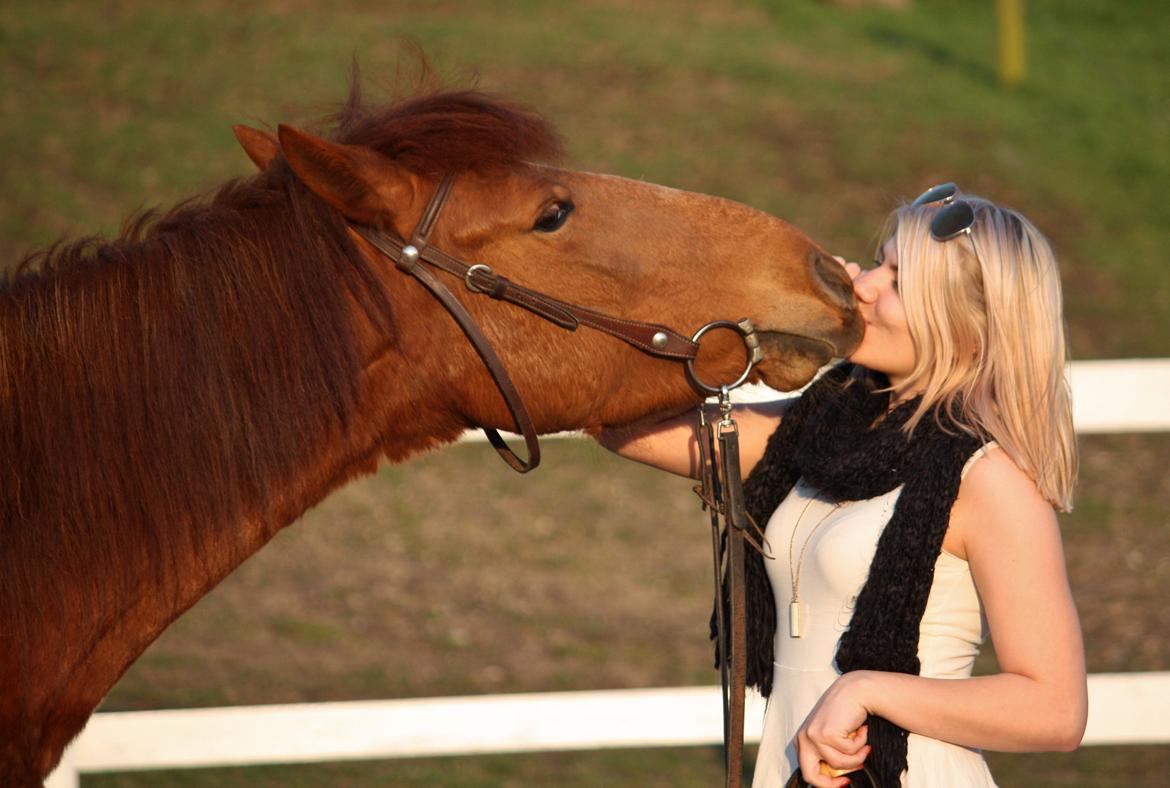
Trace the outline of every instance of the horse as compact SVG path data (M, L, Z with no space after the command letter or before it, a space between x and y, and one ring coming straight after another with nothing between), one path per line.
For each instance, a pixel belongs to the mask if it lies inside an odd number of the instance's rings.
M561 138L547 121L512 100L476 90L434 88L382 104L365 102L355 79L331 129L317 134L280 124L277 134L237 126L237 136L258 170L165 211L133 215L115 240L85 239L34 252L0 283L0 785L40 785L110 688L161 631L288 524L348 480L453 441L472 427L514 428L514 421L475 350L430 293L357 230L365 226L407 240L444 180L451 190L429 238L432 248L485 265L512 281L627 321L654 321L690 332L714 319L750 317L764 355L750 376L786 391L801 386L825 363L852 350L863 332L848 278L838 264L804 233L777 218L729 200L563 167ZM539 432L619 426L702 401L677 362L650 355L603 333L548 322L532 311L489 298L456 281L458 297L509 370ZM703 380L728 380L744 365L740 340L731 332L711 332L694 363Z

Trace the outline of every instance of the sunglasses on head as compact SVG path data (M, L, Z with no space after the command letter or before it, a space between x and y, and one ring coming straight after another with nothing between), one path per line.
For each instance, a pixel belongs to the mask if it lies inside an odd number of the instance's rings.
M977 259L982 264L972 231L975 221L975 210L971 203L957 196L960 192L955 183L949 182L932 187L925 191L911 203L911 207L943 203L932 218L930 225L931 236L937 241L944 242L954 238L961 234L965 234L969 237Z
M941 202L945 204L936 212L931 222L930 228L932 236L935 240L942 241L950 240L961 233L970 233L975 221L974 207L967 201L957 197L959 190L955 183L949 182L932 187L925 191L910 204L914 207Z

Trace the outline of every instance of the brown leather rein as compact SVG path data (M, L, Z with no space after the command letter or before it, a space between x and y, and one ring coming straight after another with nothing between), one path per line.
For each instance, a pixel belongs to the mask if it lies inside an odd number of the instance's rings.
M699 407L700 446L703 459L702 486L696 489L712 516L718 631L723 692L726 785L733 788L741 786L745 676L743 552L748 518L743 507L736 422L731 419L729 391L745 382L753 366L763 355L750 321L716 321L703 326L690 338L662 325L615 317L528 289L498 274L485 264L468 264L430 245L429 238L453 185L454 174L442 177L408 243L374 227L351 223L350 228L394 262L397 269L415 278L447 309L473 345L503 397L526 446L528 460L520 459L494 428L482 427L487 437L504 461L523 474L539 465L540 449L535 426L508 372L472 315L423 262L461 279L470 291L515 304L571 332L584 325L611 335L654 357L684 362L689 383L707 396L718 396L722 416L718 430L719 451L715 452L715 435ZM719 328L738 331L748 352L747 366L736 381L716 387L701 381L694 369L700 339L707 331ZM728 643L724 638L722 573L728 576L732 633ZM760 550L758 542L749 535L746 539Z
M740 462L738 426L732 417L729 387L723 386L718 396L721 417L717 424L712 424L700 406L697 435L700 454L700 484L693 489L710 515L714 569L714 605L718 662L720 668L723 705L725 774L727 788L739 788L742 781L746 679L746 620L745 543L767 557L771 557L762 531L746 511Z

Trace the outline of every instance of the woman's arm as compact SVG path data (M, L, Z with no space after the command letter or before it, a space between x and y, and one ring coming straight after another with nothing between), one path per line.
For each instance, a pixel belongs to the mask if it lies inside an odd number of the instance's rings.
M1068 584L1057 520L1051 507L1003 451L992 451L974 465L963 483L951 516L950 529L956 531L983 601L1001 670L1000 674L957 680L933 679L894 673L859 671L843 675L824 695L797 735L802 767L816 776L817 762L824 759L832 766L852 766L869 752L848 735L860 727L868 713L879 715L912 732L970 747L1007 751L1073 750L1081 741L1087 717L1087 691L1082 639L1077 615ZM839 786L841 781L817 776L816 786Z
M699 453L696 429L698 417L693 409L652 424L602 430L594 436L602 446L624 457L686 477L697 478L699 470ZM742 476L746 479L755 465L763 455L768 439L778 426L783 415L795 398L736 405L731 415L738 425ZM715 423L719 420L718 408L709 404L706 409L708 419Z

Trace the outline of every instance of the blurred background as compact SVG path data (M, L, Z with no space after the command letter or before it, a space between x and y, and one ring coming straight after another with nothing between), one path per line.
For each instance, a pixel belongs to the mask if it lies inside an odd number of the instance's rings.
M614 173L741 200L795 223L835 253L865 260L877 227L892 206L945 179L1021 209L1050 235L1061 259L1073 353L1079 359L1170 356L1170 45L1170 6L1160 0L1026 0L1022 79L1006 85L999 75L994 0L735 0L585 0L556 4L515 0L178 2L11 0L0 7L0 266L63 236L113 233L134 208L172 204L251 170L230 125L313 124L343 99L353 56L371 98L412 68L404 37L419 42L439 74L456 87L473 84L523 100L561 128L574 168ZM621 463L585 441L551 441L535 478L518 478L483 445L459 445L381 472L341 491L283 533L163 635L114 690L104 710L715 683L706 633L709 604L709 537L687 482ZM1170 441L1161 435L1082 436L1082 478L1076 511L1062 519L1091 671L1170 670ZM714 785L722 780L718 747L485 757L93 776L84 785ZM1062 755L988 755L1003 786L1109 786L1141 783L1170 771L1170 746L1090 747ZM995 670L990 643L979 669Z

